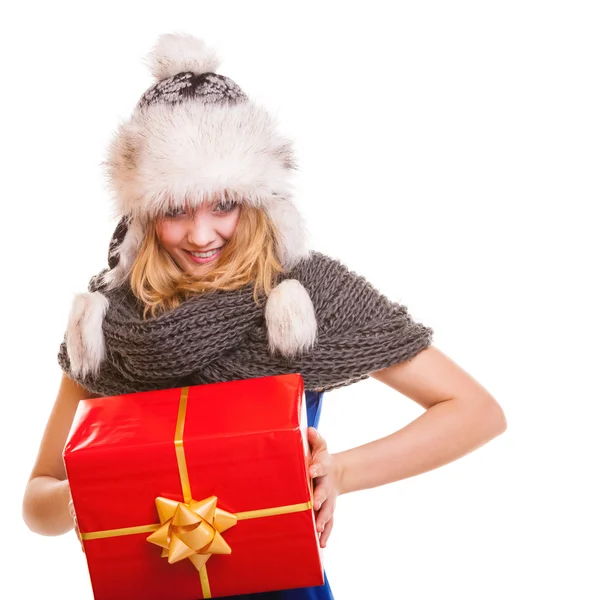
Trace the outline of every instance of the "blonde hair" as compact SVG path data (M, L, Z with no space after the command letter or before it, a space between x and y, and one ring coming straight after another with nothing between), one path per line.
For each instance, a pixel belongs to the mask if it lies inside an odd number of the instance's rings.
M276 241L275 230L272 222L264 210L240 203L240 215L235 231L210 272L200 278L184 272L160 243L154 223L147 228L141 247L133 263L130 275L131 290L144 306L143 319L147 318L148 312L153 317L175 308L191 295L221 290L229 291L238 289L254 281L254 300L257 304L261 295L268 296L275 286L278 274L284 271L276 255L275 247Z

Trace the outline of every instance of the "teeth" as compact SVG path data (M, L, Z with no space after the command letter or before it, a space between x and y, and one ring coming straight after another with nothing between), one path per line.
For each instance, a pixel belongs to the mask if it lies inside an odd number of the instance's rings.
M200 257L204 258L212 256L216 254L220 249L221 248L218 248L208 252L191 252L192 255L196 257Z

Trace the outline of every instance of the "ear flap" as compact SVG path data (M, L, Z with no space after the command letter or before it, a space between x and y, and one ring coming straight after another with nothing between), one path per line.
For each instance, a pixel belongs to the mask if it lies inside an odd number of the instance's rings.
M317 339L317 323L313 304L306 290L299 281L292 279L283 281L273 289L267 300L265 311L265 316L268 332L269 350L274 354L276 350L288 357L293 356L308 350L314 345Z
M264 202L265 210L274 225L277 236L277 253L282 266L286 269L292 268L302 259L309 256L309 246L308 233L303 218L292 201L279 195L275 195Z
M144 232L143 227L139 221L127 216L120 220L114 232L110 243L108 260L109 264L109 269L102 273L99 284L102 287L113 288L124 282L129 273L135 258L141 246Z

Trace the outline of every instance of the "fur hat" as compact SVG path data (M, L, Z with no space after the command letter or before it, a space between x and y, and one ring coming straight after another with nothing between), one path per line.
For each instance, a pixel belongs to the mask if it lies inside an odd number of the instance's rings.
M66 340L71 365L75 373L97 372L104 356L103 318L108 308L108 299L101 291L118 285L127 279L147 227L156 217L173 208L196 205L226 192L237 200L264 209L277 230L276 248L281 265L287 270L309 255L308 236L303 220L292 199L291 177L296 165L291 142L278 133L276 123L266 110L251 101L232 79L216 73L221 61L203 41L187 34L166 34L160 36L147 61L157 82L142 95L130 118L120 125L110 145L105 165L114 201L114 216L120 220L109 249L109 268L102 273L95 290L75 297L68 324ZM305 289L298 281L289 279L281 282L269 295L265 310L270 350L290 356L309 349L316 341L317 327L313 304Z

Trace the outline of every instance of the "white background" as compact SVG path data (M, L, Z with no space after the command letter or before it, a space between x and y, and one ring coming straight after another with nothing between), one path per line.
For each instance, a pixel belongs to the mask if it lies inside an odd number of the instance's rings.
M295 139L300 165L296 197L312 231L313 247L340 259L435 330L434 344L480 381L503 406L509 426L505 434L458 461L420 476L339 498L334 530L324 556L335 598L469 599L600 598L598 538L598 401L598 205L600 20L594 2L509 1L497 2L164 2L160 9L149 3L13 3L0 14L1 32L3 331L1 439L4 597L92 599L85 558L73 533L47 538L30 532L21 519L21 499L62 374L56 359L72 297L105 265L108 242L114 226L100 162L119 119L126 118L152 80L141 60L162 32L184 31L205 38L224 58L220 72L234 79L250 96L277 114L283 131ZM334 452L395 432L423 412L419 406L373 379L326 394L320 429Z

